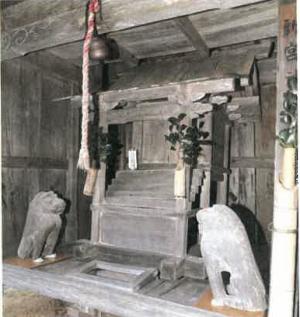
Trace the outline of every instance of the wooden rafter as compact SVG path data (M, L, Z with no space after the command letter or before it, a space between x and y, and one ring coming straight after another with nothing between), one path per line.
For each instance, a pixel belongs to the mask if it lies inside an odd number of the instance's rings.
M66 1L55 0L48 2L41 0L29 0L7 8L2 13L3 17L2 56L2 60L9 59L42 49L77 41L83 39L85 28L85 4L82 0ZM172 1L152 1L142 0L134 1L108 0L103 2L102 19L99 29L99 33L109 33L136 27L142 25L202 12L209 10L229 8L261 2L263 0L240 0L236 1L230 0L223 1L217 0L197 0L192 2L188 0Z
M180 17L176 19L175 18L175 23L190 41L196 50L200 58L204 58L209 56L209 49L201 35L199 33L194 26L191 21L188 17Z

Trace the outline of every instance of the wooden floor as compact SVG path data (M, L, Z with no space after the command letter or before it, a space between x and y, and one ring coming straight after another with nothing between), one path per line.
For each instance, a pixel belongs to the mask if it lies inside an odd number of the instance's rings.
M213 298L210 288L207 288L205 292L201 295L195 306L205 310L223 314L224 316L235 317L263 317L266 315L265 312L254 312L244 311L228 307L216 307L211 305L211 301Z
M66 260L72 256L65 255L63 254L59 254L54 258L44 259L44 261L40 263L35 262L31 259L22 259L18 257L14 257L8 258L3 260L4 263L31 269L40 267L56 263Z
M170 302L172 302L183 305L187 307L193 307L197 308L224 316L237 317L263 317L265 316L264 312L248 312L226 307L215 307L211 305L212 294L207 281L192 280L194 279L184 277L175 281L165 281L158 279L151 282L139 291L140 294L161 299ZM45 260L43 263L35 263L29 259L24 260L17 258L6 259L3 263L26 268L28 268L47 273L65 274L82 266L82 262L73 259L68 256L59 255L54 259Z

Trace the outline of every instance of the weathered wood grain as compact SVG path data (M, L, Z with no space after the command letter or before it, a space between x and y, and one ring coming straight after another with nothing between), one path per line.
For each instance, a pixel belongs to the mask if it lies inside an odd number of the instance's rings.
M34 168L38 169L42 168L47 169L61 169L66 170L68 167L68 162L67 160L63 160L48 158L36 157L32 157L2 156L2 165L3 167L12 168Z
M234 56L243 55L251 53L254 55L257 60L263 59L267 59L273 51L275 39L274 38L245 42L239 44L231 45L213 49L211 53L212 58L225 55ZM115 38L118 42L120 53L120 59L103 61L106 63L115 64L110 66L110 70L119 74L124 73L124 70L137 65L138 59L133 56L133 53L130 53L128 49L133 52L142 50L142 45L137 45L137 48L131 49L131 43L134 39L130 36L127 41L124 41L127 49L119 45L124 39L121 37L117 39L117 33L112 33L111 36ZM79 66L82 64L82 53L83 41L78 41L72 43L61 45L47 50L47 52L58 57L59 58L67 61L68 65L73 64ZM158 52L161 56L155 56L151 57L150 53L153 53L154 47L147 44L147 42L142 42L145 53L145 57L147 61L155 58L155 60L170 58L169 54L174 53L170 44L164 46L162 45ZM173 36L175 42L179 44L181 42L179 49L179 52L185 51L180 56L180 61L185 57L198 58L200 61L199 55L187 41L180 41L181 36L179 32L176 37ZM160 39L165 36L165 42L170 40L170 34L164 32L160 32ZM179 57L173 55L171 60L175 61ZM230 62L231 58L227 58L227 62ZM166 29L170 30L171 26Z
M70 60L66 61L58 56L52 54L46 50L38 52L33 54L29 54L21 58L23 62L27 62L34 66L38 68L42 68L44 72L50 74L54 77L58 77L60 79L69 80L77 83L81 81L81 76L82 76L80 67L71 63Z
M62 102L57 102L53 103L52 99L63 96L65 95L66 91L70 91L70 86L65 82L60 81L53 78L48 75L44 74L42 80L42 97L43 106L41 112L41 119L40 155L43 157L51 157L59 159L66 159L66 138L61 136L66 136L68 115L68 108L64 106Z
M277 1L267 1L263 3L227 10L220 10L203 12L199 14L191 15L189 18L192 22L194 26L210 49L230 45L277 36ZM132 29L113 33L109 35L138 58L145 58L161 56L186 52L194 52L195 48L191 44L175 26L173 21L162 21L155 24L136 27Z
M242 168L232 168L232 172L230 176L230 188L231 196L236 197L234 203L244 207L251 211L256 216L256 207L255 174L255 168L244 167ZM254 157L255 152L254 133L254 123L243 123L234 125L232 130L231 153L231 157ZM232 204L232 197L231 202Z
M262 168L273 169L274 165L273 158L259 157L255 156L257 157L233 157L231 158L231 162L230 164L232 168Z
M233 100L226 107L226 111L228 115L229 120L231 120L241 122L257 121L261 119L261 112L260 101L259 96L253 96L251 97L239 97L233 98Z
M67 79L62 78L62 71L58 75L56 71L63 64L53 63L50 58L46 67L41 64L42 58L38 53L36 65L33 56L2 63L2 93L1 97L2 105L3 130L2 139L2 161L4 168L3 186L6 190L5 197L5 214L2 225L8 229L4 233L4 256L15 255L23 229L29 201L41 190L52 189L66 195L66 172L68 168L67 145L68 122L69 116L65 101L58 102L53 106L52 99L58 98L71 94L70 84ZM20 220L13 221L12 216ZM76 213L72 213L72 217L76 217ZM71 82L76 86L75 81Z
M1 110L3 118L2 123L3 134L2 135L2 154L6 156L22 156L26 157L30 155L38 155L39 131L33 131L32 125L39 126L40 120L39 116L41 93L41 77L39 71L33 68L29 65L18 60L13 63L2 63L2 92L1 96L2 104Z
M66 171L57 169L41 169L39 175L39 180L40 190L46 191L53 190L57 191L59 193L65 197L66 197Z
M77 166L79 146L79 128L80 123L79 116L79 109L72 106L70 102L67 108L68 108L67 135L67 140L68 138L67 147L68 169L66 173L66 195L70 201L70 210L66 216L67 220L67 224L65 235L67 241L74 241L78 239L80 222L79 224L79 218L83 218L83 221L89 217L83 217L79 214L87 211L78 209L77 200L78 194L77 190L78 182L78 170Z
M212 110L212 105L208 104L203 104L199 103L188 106L182 106L170 103L171 102L162 102L152 103L148 103L138 104L138 107L131 108L118 110L113 110L109 111L107 115L109 124L123 124L129 122L138 122L142 120L166 120L172 116L176 116L180 113L185 113L192 118L196 118L198 114L207 112ZM133 146L137 149L141 149L137 142L133 142ZM165 129L164 133L167 133L167 129Z
M248 208L256 215L256 202L255 179L255 168L246 168L244 169L240 169L240 203ZM239 136L240 140L239 145L240 156L248 156L253 157L255 154L255 139L254 141L255 133L255 127L253 123L248 123L244 125L239 129Z
M162 86L156 86L149 88L136 89L136 88L120 90L117 90L115 86L111 87L112 90L102 93L105 102L107 106L107 110L113 109L118 104L120 100L133 101L139 101L155 99L166 98L170 96L178 97L182 99L184 91L188 90L189 94L189 99L197 98L197 95L201 92L214 93L235 91L236 81L232 76L231 78L215 79L208 80L202 81L186 82L179 85L174 84L170 84ZM179 92L179 95L175 95Z
M73 0L63 3L59 0L53 0L49 2L45 3L44 1L38 0L28 1L20 3L15 6L7 7L3 12L4 25L7 28L13 29L14 28L23 26L34 22L42 20L49 17L65 13L72 10L80 8L84 8L86 4L80 0Z
M272 53L275 43L275 39L262 39L264 40L246 42L239 44L225 46L212 50L211 55L212 56L228 55L233 56L243 55L251 53L254 54L255 58L258 60L265 59L269 58Z
M230 139L230 128L231 130L230 124L226 119L226 115L224 110L222 111L215 111L213 119L213 141L214 143L212 159L213 159L213 165L222 167L228 170L229 166ZM223 180L217 181L217 189L216 202L219 204L227 204L228 188L228 179L229 177L227 173L222 173ZM231 101L234 102L235 98ZM214 169L211 170L214 171Z
M124 121L124 123L131 122L132 122L132 147L133 149L137 150L137 164L139 164L142 162L143 142L143 118L141 115L141 120L132 120ZM109 113L107 115L108 119L108 123L112 122L110 121L111 119ZM124 117L121 113L121 117L124 118L125 116ZM129 148L128 150L127 148L127 154L128 152ZM117 124L120 124L118 121Z
M84 34L85 18L85 8L77 9L54 16L50 16L40 21L36 21L14 29L8 32L3 32L2 43L2 60L10 59L16 57L24 55L28 53L43 49L78 40L83 38Z
M181 17L176 19L175 20L175 25L179 27L179 28L185 35L189 40L195 49L196 49L199 56L201 58L207 57L209 54L209 50L205 42L199 33L195 28L191 21L188 17Z
M221 317L221 314L208 312L194 307L186 306L165 300L136 293L132 293L116 289L117 288L106 286L98 287L91 282L81 282L79 286L78 281L68 277L57 274L19 268L5 264L3 270L4 285L18 289L30 290L49 297L56 298L66 301L76 303L80 302L83 305L123 317L131 316L134 317L159 317L163 316L176 317Z
M190 18L195 27L200 33L207 44L210 48L223 46L248 41L277 36L277 21L278 11L277 1L267 1L256 5L250 5L230 10L221 10L214 12L212 11L191 16Z
M262 115L262 119L261 123L256 123L255 148L255 152L258 157L267 157L271 158L274 157L275 139L275 127L276 115L275 111L276 97L276 88L275 84L273 85L265 86L261 88L261 97Z
M120 100L133 101L137 100L144 101L151 99L156 99L167 98L170 100L189 105L199 98L199 94L204 92L213 93L233 91L235 89L238 79L234 80L232 79L241 77L248 82L251 78L251 71L253 66L254 58L254 54L247 54L243 56L238 57L226 56L217 57L213 59L204 59L199 62L199 58L189 59L185 59L178 61L169 60L164 62L150 63L146 63L127 72L117 81L110 86L110 90L102 93L106 102L110 104L110 108L115 106Z
M186 36L178 28L172 20L167 20L148 25L144 25L136 27L132 29L117 32L109 34L109 37L113 38L118 44L125 48L135 56L140 59L148 57L160 56L168 54L174 54L195 51L194 47Z
M56 1L45 6L42 1L30 0L7 8L4 13L3 23L5 27L2 39L2 59L8 59L34 51L76 41L83 39L85 24L85 6L80 0L73 0L67 3ZM229 12L230 20L234 20L228 8L258 3L262 0L220 1L221 0L205 1L198 0L191 3L187 0L165 2L157 1L150 2L143 0L132 2L116 1L105 1L102 5L102 19L98 26L98 32L103 33L108 33L136 27L138 26L215 9L225 9L219 11ZM250 23L253 27L247 33L248 40L256 39L274 36L274 11L267 12L264 8L268 5L257 4L257 12L252 12L251 5L248 11L242 7L235 10L240 16L244 15L241 26ZM208 47L215 47L237 42L237 37L219 33L212 35L207 35L204 29L204 39L209 40ZM132 46L127 46L119 43L140 59L142 54L132 50ZM221 21L220 16L225 16L221 13L215 21ZM205 30L213 29L209 23ZM205 12L210 21L210 12ZM245 37L238 39L238 41L245 41ZM158 42L151 47L159 47ZM154 55L148 51L147 56ZM200 20L207 21L201 16ZM176 44L175 49L178 53L178 48ZM229 27L222 26L224 30ZM245 22L245 16L249 20Z
M275 84L267 85L261 87L262 120L256 123L255 148L256 155L262 159L268 158L272 160L272 169L256 169L257 215L258 220L262 227L268 242L271 242L271 231L269 230L269 226L272 221L273 213L273 193L274 187L273 183L274 173L274 163L275 141L275 132L276 112L275 108L276 100L276 87Z
M259 61L258 61L257 65L258 65L259 76L259 80L261 85L274 84L276 83L276 75L277 77L276 68L276 60L275 58L272 58L268 59L263 59Z
M28 208L27 175L26 170L22 169L16 169L2 168L2 209L3 243L3 257L14 256L16 255L19 243L21 239L26 219L27 208Z
M193 85L193 81L201 81L198 87L200 92L212 92L217 93L229 88L226 83L232 76L249 78L252 70L255 54L247 54L239 56L233 56L229 54L217 56L217 57L199 60L199 57L189 58L183 58L179 60L172 60L172 59L151 63L145 63L124 73L122 77L116 82L110 86L110 90L120 90L155 87L157 89L164 85L171 88L174 84L185 83ZM222 78L222 80L214 82L211 86L209 80L216 80ZM169 94L174 95L174 90L170 90ZM146 96L141 100L148 100ZM161 98L160 94L155 98Z

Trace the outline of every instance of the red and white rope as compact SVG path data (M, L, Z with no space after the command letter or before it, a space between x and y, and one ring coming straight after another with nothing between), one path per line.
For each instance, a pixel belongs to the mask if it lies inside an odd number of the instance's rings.
M81 136L81 146L79 154L78 165L79 168L87 170L90 168L89 150L88 143L88 133L89 111L89 101L90 97L89 92L89 58L90 44L92 39L95 26L95 15L100 9L99 0L91 0L89 4L88 11L88 19L87 30L84 41L83 48L82 78L82 113Z

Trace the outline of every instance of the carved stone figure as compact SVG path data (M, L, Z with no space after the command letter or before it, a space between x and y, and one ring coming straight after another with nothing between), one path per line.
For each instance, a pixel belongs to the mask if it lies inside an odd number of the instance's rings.
M60 215L65 210L66 202L60 198L52 190L47 192L39 192L30 203L22 238L18 250L18 256L21 258L26 258L30 257L36 260L43 256L49 256L53 255L54 251L61 228L62 222Z
M214 205L213 207L200 210L197 214L197 218L199 227L199 231L202 235L201 244L201 250L213 295L212 305L217 306L228 306L242 310L255 311L262 311L266 309L265 288L261 276L254 258L250 244L244 227L237 215L228 207L224 205Z

